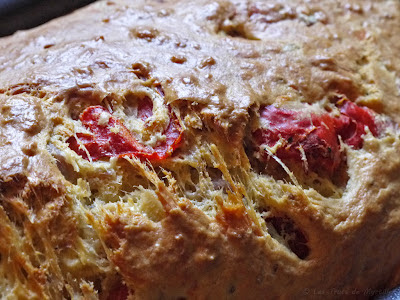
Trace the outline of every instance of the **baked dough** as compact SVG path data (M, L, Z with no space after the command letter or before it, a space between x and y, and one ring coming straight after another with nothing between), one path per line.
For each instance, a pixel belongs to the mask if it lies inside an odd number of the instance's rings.
M367 298L400 284L400 142L398 124L400 120L400 1L259 1L167 0L163 1L101 1L37 28L0 39L0 298L5 299L210 299L340 298L344 296Z

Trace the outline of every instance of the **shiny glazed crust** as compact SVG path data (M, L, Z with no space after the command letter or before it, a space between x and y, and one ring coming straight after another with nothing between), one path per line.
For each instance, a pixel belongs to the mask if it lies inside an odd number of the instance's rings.
M360 299L400 284L400 144L398 124L400 120L400 1L177 1L102 1L35 29L0 40L0 297L8 299L123 299L134 299L288 299L308 297L340 298L355 293ZM360 150L341 143L341 166L332 174L307 168L307 155L302 162L280 160L270 148L265 148L268 158L260 156L253 137L255 130L265 125L259 111L268 105L307 113L325 111L338 115L337 99L369 108L382 128L377 136L366 130ZM164 140L168 125L175 115L182 131L182 139L176 149L163 159L149 160L130 155L86 159L72 149L68 140L80 133L90 133L79 117L89 106L102 106L120 120L138 141L147 147L154 147ZM139 119L138 106L149 98L153 104L152 117Z

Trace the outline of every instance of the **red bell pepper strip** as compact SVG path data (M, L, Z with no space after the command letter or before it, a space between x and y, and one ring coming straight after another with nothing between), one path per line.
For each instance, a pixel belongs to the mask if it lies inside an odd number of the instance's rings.
M345 116L349 118L349 121L343 122L342 126L337 126L338 135L340 135L345 143L351 146L355 149L360 149L363 144L363 139L362 137L365 133L365 127L368 127L371 132L374 136L378 136L379 132L377 124L376 124L373 111L365 107L361 107L354 103L350 101L343 101L338 104L340 108L341 117Z
M289 110L277 108L271 105L261 108L260 114L260 118L265 120L268 124L267 128L260 128L253 132L253 136L256 142L259 146L263 144L273 147L280 139L284 140L283 145L278 148L276 152L277 157L283 160L288 160L301 161L306 156L308 168L314 171L325 170L332 175L341 163L342 157L340 150L340 146L338 137L340 136L345 143L356 149L361 148L363 143L362 137L365 133L365 127L368 127L371 132L374 136L378 136L378 131L373 112L367 108L361 107L349 101L343 101L338 104L341 113L339 117L335 117L328 113L324 113L319 115L312 113L307 116L293 110Z
M88 153L93 161L108 157L134 156L142 159L157 160L162 160L170 156L179 145L182 138L182 129L176 116L172 112L170 115L170 122L163 134L166 134L166 140L153 148L140 144L119 119L114 116L101 106L92 106L85 109L80 117L82 124L92 133L78 133L67 140L69 147L84 158L89 160ZM144 103L139 105L138 114L143 121L152 115L152 103Z

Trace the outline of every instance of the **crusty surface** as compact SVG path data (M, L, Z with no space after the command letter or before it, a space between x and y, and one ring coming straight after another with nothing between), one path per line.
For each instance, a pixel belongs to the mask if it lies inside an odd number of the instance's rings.
M132 299L213 299L318 298L367 297L400 284L400 142L397 124L400 120L400 1L220 1L202 0L198 1L100 1L86 8L33 30L21 32L0 41L0 297L8 299L112 299L127 292ZM259 108L271 104L305 110L333 107L332 101L340 97L370 108L386 126L378 137L366 132L361 150L342 145L344 163L335 178L291 165L285 168L262 168L252 150L252 133L260 124ZM69 148L68 138L86 130L78 118L84 109L98 104L112 111L142 143L151 146L163 139L162 130L168 123L171 110L177 116L183 131L182 142L170 157L157 161L147 161L128 156L92 160L84 158ZM137 105L145 96L153 100L153 115L146 123L135 116ZM298 252L287 242L293 240L306 251ZM281 232L276 222L284 222L287 232Z

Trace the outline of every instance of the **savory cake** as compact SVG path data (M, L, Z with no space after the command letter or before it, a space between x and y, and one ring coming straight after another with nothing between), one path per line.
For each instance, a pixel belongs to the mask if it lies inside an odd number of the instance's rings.
M204 0L198 1L154 0L150 1L102 1L32 30L19 32L0 41L0 298L8 299L244 299L369 297L400 284L400 129L400 1L284 1Z

